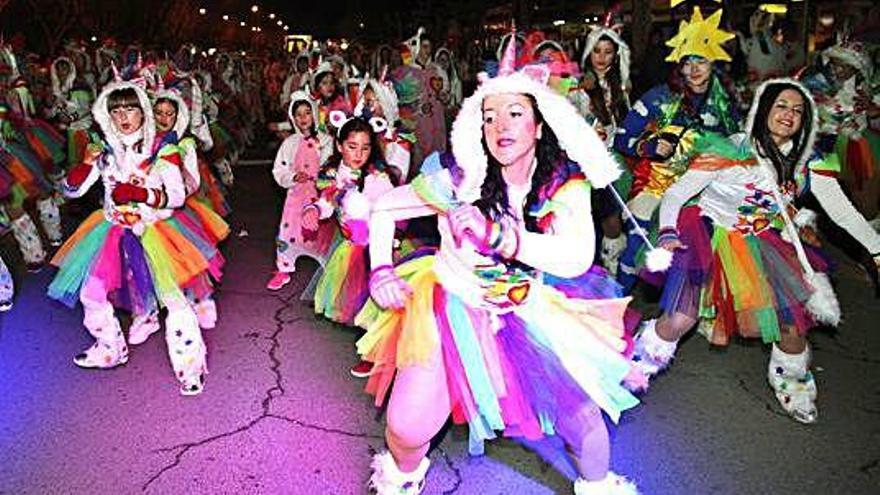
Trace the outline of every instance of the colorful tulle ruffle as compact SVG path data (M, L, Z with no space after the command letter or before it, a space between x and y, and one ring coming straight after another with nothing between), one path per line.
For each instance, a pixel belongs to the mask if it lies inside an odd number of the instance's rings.
M683 208L678 224L681 240L688 249L676 251L672 266L667 275L661 305L666 314L679 313L712 321L710 340L715 345L726 345L734 334L751 338L761 337L764 342L777 342L783 329L793 327L803 334L816 324L804 307L812 291L805 280L794 247L783 239L777 229L769 228L755 235L714 226L711 221L701 215L697 205ZM805 244L809 261L816 271L823 272L829 269L828 263L817 249Z
M504 431L505 435L536 440L558 433L569 445L581 445L584 412L589 405L596 404L616 422L622 412L636 405L639 401L620 384L630 370L630 363L622 354L627 346L623 336L623 317L629 299L582 300L570 298L548 285L533 284L528 302L503 316L470 306L442 286L433 270L435 256L421 256L398 266L395 270L414 290L403 311L382 310L370 299L354 321L368 331L357 343L358 352L367 360L375 363L374 372L367 382L366 391L374 395L377 407L383 403L398 370L409 366L428 365L440 358L445 371L454 422L469 424L472 440L493 439L496 431Z
M179 218L171 218L147 226L142 236L138 237L129 229L110 223L100 209L88 217L58 251L51 262L60 269L48 288L49 296L71 307L76 304L83 284L90 278L101 280L112 302L117 306L142 314L155 310L166 301L183 298L182 290L201 282L196 278L206 275L217 276L221 273L222 259L215 247L206 239L202 238L190 222Z

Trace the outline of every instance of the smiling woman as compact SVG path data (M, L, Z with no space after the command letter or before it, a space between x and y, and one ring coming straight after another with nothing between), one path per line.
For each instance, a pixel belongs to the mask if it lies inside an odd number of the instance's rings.
M758 88L744 133L727 138L706 134L694 144L697 152L687 172L665 194L660 211L660 246L676 253L664 287L662 299L663 316L647 323L637 342L635 351L645 372L652 375L668 365L675 351L678 339L699 322L701 330L714 345L727 345L733 336L757 338L772 346L767 378L782 408L798 422L813 423L818 419L815 382L809 369L810 357L806 335L816 324L838 325L841 311L827 276L827 257L820 253L815 230L816 213L804 207L816 203L829 217L859 240L880 261L880 238L847 200L836 181L833 165L837 161L820 156L813 149L817 126L816 106L807 89L792 80L769 80Z

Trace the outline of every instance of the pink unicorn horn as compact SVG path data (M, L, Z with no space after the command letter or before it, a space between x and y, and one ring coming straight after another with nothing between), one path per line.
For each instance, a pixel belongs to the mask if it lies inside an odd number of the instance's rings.
M110 64L111 62L111 68L113 73L113 77L115 82L121 82L122 78L116 65L114 60L111 59Z
M512 22L511 29L511 35L502 57L499 63L498 75L501 76L509 75L514 73L516 69L516 31L515 24Z

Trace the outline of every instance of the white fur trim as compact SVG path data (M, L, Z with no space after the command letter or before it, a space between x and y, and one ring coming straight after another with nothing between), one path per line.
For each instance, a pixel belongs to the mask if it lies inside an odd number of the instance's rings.
M673 257L673 253L665 248L656 247L649 250L645 259L648 270L652 272L662 272L667 270L671 265Z
M807 302L806 307L807 311L815 318L817 322L827 325L836 326L840 323L841 317L841 310L835 293L828 276L823 273L815 272L806 276L807 282L813 287L813 292Z
M587 59L597 43L604 36L610 37L617 47L618 61L621 78L621 82L624 92L628 91L630 80L631 52L629 47L616 31L612 29L603 27L596 27L588 35L580 63L582 68L587 68Z
M108 83L102 90L92 107L92 114L102 130L105 139L115 151L121 150L121 143L109 113L108 106L108 98L111 93L121 89L130 88L135 90L143 112L143 148L148 153L152 148L155 138L156 130L154 117L150 100L144 88L134 83L126 81Z
M576 162L594 187L605 187L616 179L620 174L619 166L609 153L595 131L578 113L568 100L523 74L516 73L485 80L472 96L464 100L462 107L453 124L451 135L452 149L458 165L464 171L464 177L456 192L459 200L471 202L479 198L481 186L486 177L487 158L482 145L483 130L482 103L486 96L507 93L527 94L534 97L547 125L551 127L558 139L560 146L572 161Z
M306 101L310 106L315 124L317 127L318 113L318 107L315 101L307 91L302 89L291 93L288 108L288 117L295 134L302 134L295 124L294 119L294 113L293 113L295 104L300 101Z
M179 91L175 89L162 89L154 94L153 100L156 101L161 98L169 99L175 102L177 107L177 117L172 130L176 132L178 139L183 138L190 124L190 110Z
M60 56L53 61L50 68L50 74L52 90L53 94L59 96L64 97L65 93L71 90L77 74L77 70L75 65L72 60L64 56ZM66 62L70 68L70 69L62 84L59 78L57 71L57 65L61 62Z
M767 87L774 84L789 84L795 86L801 93L805 99L805 103L811 107L812 113L811 131L807 138L807 142L802 153L797 162L799 164L808 159L813 152L816 137L819 127L819 122L818 107L815 102L810 91L798 81L788 78L769 79L756 88L744 129L746 135L750 137L751 135L760 99Z
M421 492L420 486L426 477L430 462L427 457L423 458L416 470L410 473L405 473L400 471L390 452L384 451L374 455L370 466L373 472L368 485L379 495L414 495ZM406 491L402 490L404 483L412 483L412 489Z
M625 477L609 471L604 479L597 481L588 481L582 478L578 478L574 484L574 495L640 495L636 485Z

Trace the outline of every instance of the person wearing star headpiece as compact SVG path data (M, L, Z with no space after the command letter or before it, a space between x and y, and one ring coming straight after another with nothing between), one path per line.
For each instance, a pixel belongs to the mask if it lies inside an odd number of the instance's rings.
M591 270L594 242L590 213L590 188L607 186L621 173L597 134L568 101L545 85L551 70L539 65L515 66L515 42L510 42L494 79L482 74L480 87L464 102L451 130L452 153L432 153L413 182L390 191L373 204L369 221L370 299L354 321L368 331L357 343L358 353L375 365L366 387L378 407L388 401L385 437L389 450L374 455L370 485L379 494L416 494L422 492L430 462L427 456L430 442L448 420L469 425L472 449L499 433L535 441L558 435L576 456L579 474L573 488L576 494L637 494L634 484L609 470L610 444L604 414L614 421L639 402L626 387L641 388L644 378L626 357L623 318L628 301L604 273ZM438 251L393 265L392 254L395 225L400 220L436 216L441 239Z
M627 246L621 256L617 279L630 291L638 279L642 264L641 258L644 247L639 230L652 230L652 218L664 193L686 169L688 152L696 136L707 131L729 135L738 131L740 118L731 84L713 67L714 61L731 61L721 44L733 38L733 34L719 29L722 13L720 9L705 19L699 8L695 6L691 20L681 22L678 33L666 43L672 50L666 60L677 64L671 72L667 83L651 89L633 104L617 132L614 143L615 149L625 156L632 165L634 181L629 197L629 205L635 217L627 220Z

